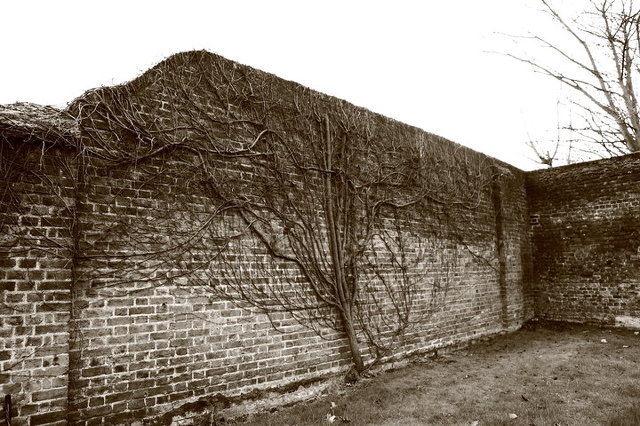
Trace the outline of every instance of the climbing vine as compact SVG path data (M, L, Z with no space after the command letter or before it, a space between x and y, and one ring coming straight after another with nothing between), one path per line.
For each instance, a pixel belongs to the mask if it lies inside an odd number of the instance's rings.
M286 329L288 317L320 334L332 329L347 338L355 371L361 372L394 350L414 330L445 306L447 293L457 274L459 251L482 238L482 230L465 220L480 208L491 185L491 168L485 158L448 142L340 101L200 51L177 55L127 85L90 91L71 104L66 112L79 124L80 133L68 147L74 155L67 155L65 173L73 182L74 194L64 199L70 213L69 232L77 240L66 253L77 269L73 279L79 295L123 296L158 286L178 286L231 302L267 314L275 328ZM4 170L17 170L5 155L15 155L3 153ZM5 199L20 205L20 198L5 194Z

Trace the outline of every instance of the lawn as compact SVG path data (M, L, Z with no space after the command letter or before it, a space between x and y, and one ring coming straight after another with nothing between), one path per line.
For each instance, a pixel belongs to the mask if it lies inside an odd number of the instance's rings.
M640 336L633 331L535 322L512 334L504 335L434 359L419 359L405 367L362 380L352 386L334 386L312 401L301 403L273 412L252 415L230 423L239 425L328 425L327 413L335 415L331 424L372 425L533 425L541 426L572 425L640 425Z

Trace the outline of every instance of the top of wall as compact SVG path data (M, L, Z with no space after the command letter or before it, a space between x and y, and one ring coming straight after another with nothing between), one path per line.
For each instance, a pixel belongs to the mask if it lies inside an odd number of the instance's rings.
M282 79L272 74L243 65L206 51L189 51L173 55L162 61L135 79L121 85L102 87L89 90L72 102L66 110L60 111L54 108L30 104L16 104L0 108L0 136L4 136L10 127L14 137L35 138L59 143L61 139L72 140L78 138L83 106L94 104L96 99L108 93L110 98L142 96L161 80L168 80L173 75L187 69L200 69L206 72L215 73L220 69L234 68L239 73L251 74L251 81L259 82L262 86L260 96L266 96L264 88L268 88L268 95L275 99L274 105L293 105L302 93L313 97L317 103L325 106L327 111L334 113L348 111L356 116L366 117L381 131L393 135L393 139L423 139L433 143L443 145L452 150L468 152L483 157L514 171L519 169L441 137L351 104L345 101L310 89L297 83ZM174 87L174 96L178 97L182 96L179 89Z
M80 134L78 121L69 113L50 106L46 106L30 103L15 103L8 105L0 105L0 137L7 139L27 141L42 141L54 143L68 143L76 139Z
M197 64L203 72L217 72L217 67L224 66L230 66L238 70L238 73L252 73L252 80L262 80L265 84L269 84L271 92L278 97L278 102L282 103L293 100L296 94L303 92L312 94L327 104L337 108L344 108L357 110L364 114L372 115L389 123L426 134L443 141L454 144L463 149L470 149L440 136L434 134L352 104L345 100L328 95L312 89L293 81L283 79L275 75L225 58L219 55L203 50L179 52L170 56L132 80L119 85L111 86L105 86L89 90L70 103L68 110L73 114L78 106L85 100L100 92L107 91L127 92L137 94L161 80L166 80L167 76L174 75L181 70ZM180 92L175 94L180 97Z
M548 200L556 200L563 203L577 199L595 198L608 195L614 185L629 183L639 183L636 190L640 191L640 152L609 158L526 172L527 188L528 193L534 198L542 197ZM586 188L590 188L587 192Z
M526 172L527 175L537 175L541 177L545 175L562 175L566 173L575 173L575 171L579 169L582 171L587 173L597 171L607 170L612 167L616 167L621 164L629 164L635 162L640 156L640 152L633 153L617 156L575 163L547 168L538 169Z
M165 59L138 77L126 83L110 87L102 87L90 90L72 102L68 109L75 116L79 106L97 96L103 96L109 92L143 99L149 92L153 95L159 82L169 86L174 98L184 97L183 87L176 87L174 77L179 74L216 73L221 74L225 70L231 68L237 71L238 75L245 74L254 86L250 89L255 91L255 96L271 101L271 108L285 107L283 111L286 115L286 107L294 104L302 108L309 107L298 101L304 96L314 97L315 106L323 109L322 113L341 111L350 111L363 119L367 118L376 125L377 130L384 128L390 133L406 137L418 134L438 143L454 145L458 149L477 152L439 136L352 104L344 100L313 90L298 83L280 78L273 74L244 65L207 51L201 50L177 53ZM189 82L189 90L193 90L193 83ZM212 91L208 90L205 94L210 95Z

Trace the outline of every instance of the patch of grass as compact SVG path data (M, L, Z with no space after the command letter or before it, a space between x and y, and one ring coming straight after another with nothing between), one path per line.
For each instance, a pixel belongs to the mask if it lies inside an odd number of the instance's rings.
M563 425L640 425L640 408L636 404L640 399L637 373L640 362L640 336L624 330L610 330L587 326L559 326L547 327L543 324L506 335L435 360L421 359L408 367L383 373L373 378L361 380L353 386L337 388L309 403L298 404L273 413L252 415L234 424L259 425L327 425L327 413L336 415L333 425L345 424L345 418L353 425L468 425L528 425L544 426ZM510 418L509 414L516 414L517 418ZM331 401L337 405L331 410Z
M636 426L640 425L640 404L626 410L619 414L609 421L608 426Z

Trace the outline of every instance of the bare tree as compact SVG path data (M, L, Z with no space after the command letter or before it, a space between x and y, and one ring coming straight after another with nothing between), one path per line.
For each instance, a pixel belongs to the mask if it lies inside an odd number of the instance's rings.
M576 135L573 139L580 141L569 148L587 158L612 156L640 151L640 119L638 105L637 79L640 75L640 11L635 6L633 0L593 0L589 2L589 8L572 21L562 16L550 0L540 0L544 11L552 18L567 37L566 43L562 40L550 40L542 35L533 35L522 38L538 43L553 55L546 60L513 54L507 55L531 66L536 71L551 77L570 88L577 96L573 102L572 120L564 127ZM558 153L555 149L554 158L548 159L549 150L542 148L540 142L534 141L534 151L541 163L550 165Z

